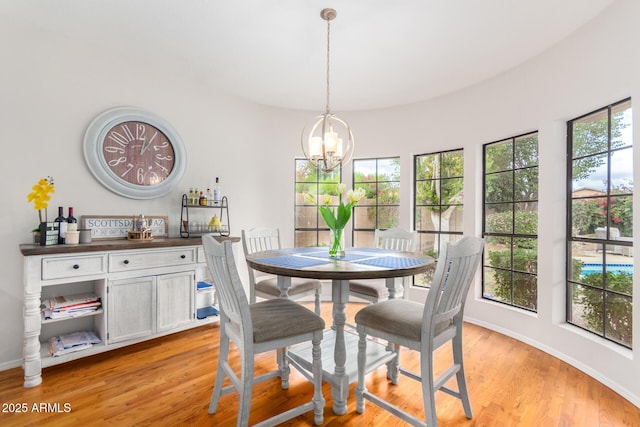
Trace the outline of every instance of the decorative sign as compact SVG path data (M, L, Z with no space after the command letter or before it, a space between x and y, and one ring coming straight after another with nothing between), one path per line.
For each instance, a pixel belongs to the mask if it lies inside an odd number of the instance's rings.
M134 224L138 219L137 215L129 216L81 216L81 229L91 229L91 235L92 239L116 239L127 238L130 231L134 230ZM152 232L152 237L168 237L168 216L144 216Z

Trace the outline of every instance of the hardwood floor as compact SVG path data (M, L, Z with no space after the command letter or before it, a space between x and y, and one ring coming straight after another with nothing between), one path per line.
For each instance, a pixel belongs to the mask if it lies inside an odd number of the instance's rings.
M53 367L43 370L43 385L28 389L22 387L23 373L20 367L0 372L0 426L148 425L161 426L236 426L237 395L233 394L223 397L216 415L207 414L217 361L218 324L211 324L188 331ZM466 420L459 401L443 393L436 393L439 426L640 426L640 410L611 390L566 363L515 340L471 324L465 324L464 336L467 376L474 418ZM310 398L313 388L293 369L290 390L280 390L278 378L256 386L253 393L251 422L256 423L271 414ZM347 414L340 416L333 415L330 387L325 384L325 426L400 426L405 424L368 403L363 415L356 413L352 384ZM368 388L394 401L396 405L407 408L422 416L419 384L403 376L398 386L389 385L385 378L385 370L381 369L368 376ZM256 359L256 369L262 371L276 366L274 353L265 353ZM418 370L418 360L415 353L404 350L401 361L404 366ZM284 426L313 425L313 414L306 414ZM450 358L447 346L437 352L436 371ZM350 303L347 308L349 322L362 305ZM331 305L323 303L323 315L329 321ZM25 408L26 412L16 413L17 408Z

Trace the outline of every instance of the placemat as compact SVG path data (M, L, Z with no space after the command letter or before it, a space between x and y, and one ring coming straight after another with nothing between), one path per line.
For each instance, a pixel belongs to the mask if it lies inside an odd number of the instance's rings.
M261 258L256 260L258 261L274 265L279 266L290 268L302 268L320 265L327 264L327 260L316 258L311 258L295 256L281 256L283 257L279 257Z
M396 257L386 256L388 257L372 258L353 262L355 263L386 268L404 268L411 267L422 264L427 262L424 260L410 258Z

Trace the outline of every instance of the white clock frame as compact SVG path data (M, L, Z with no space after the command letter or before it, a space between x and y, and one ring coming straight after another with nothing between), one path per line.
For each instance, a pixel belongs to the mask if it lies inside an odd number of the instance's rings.
M116 107L100 114L93 120L85 132L83 148L85 160L90 171L100 183L113 192L122 196L135 199L150 199L160 197L168 193L176 185L180 182L186 170L187 159L184 144L178 133L167 121L153 113L134 107ZM162 131L173 146L175 158L174 166L169 176L159 183L152 186L135 185L121 179L108 167L102 155L103 142L107 132L116 125L129 121L137 121L147 123Z

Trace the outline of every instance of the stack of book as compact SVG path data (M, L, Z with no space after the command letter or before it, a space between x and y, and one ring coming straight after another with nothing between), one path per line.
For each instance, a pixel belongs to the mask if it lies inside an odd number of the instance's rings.
M90 331L84 331L82 332L76 332L65 335L61 335L58 337L53 337L49 339L49 354L55 357L90 348L95 344L102 342L95 333Z
M94 293L84 293L65 296L59 296L43 300L41 307L45 319L58 319L81 316L93 313L101 308L101 300Z

